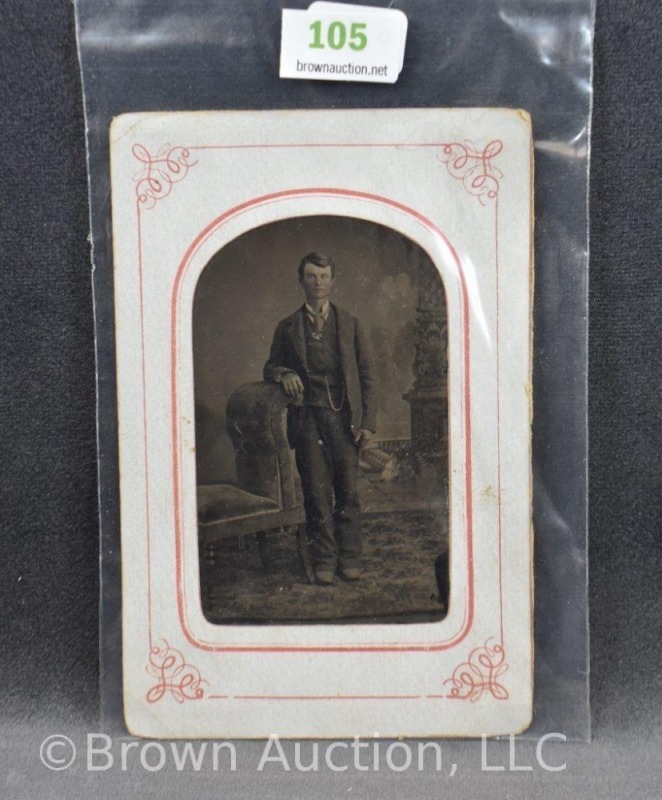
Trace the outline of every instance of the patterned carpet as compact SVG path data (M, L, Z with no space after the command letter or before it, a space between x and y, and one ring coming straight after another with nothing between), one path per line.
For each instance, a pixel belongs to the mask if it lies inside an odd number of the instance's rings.
M399 512L364 517L364 551L361 581L348 583L337 577L333 586L308 585L298 559L294 537L287 534L271 534L268 540L268 572L262 566L255 536L247 536L243 541L233 540L223 544L214 567L205 567L208 591L204 610L206 618L215 623L250 623L254 624L335 622L342 623L394 622L399 623L439 620L444 614L435 574L435 559L447 549L447 526L445 514L433 511Z

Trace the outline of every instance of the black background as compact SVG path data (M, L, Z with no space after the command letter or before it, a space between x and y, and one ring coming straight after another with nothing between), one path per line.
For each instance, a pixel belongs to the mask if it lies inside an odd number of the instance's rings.
M0 198L1 362L0 423L2 434L0 509L3 576L0 584L2 629L0 690L3 757L0 784L15 788L4 796L61 796L37 757L40 739L58 729L98 731L98 546L94 343L83 113L72 4L57 0L4 0L0 6ZM583 748L574 774L586 797L617 797L631 775L630 797L661 797L659 743L662 726L661 515L660 333L662 156L660 98L662 7L658 0L600 0L597 14L591 192L590 364L590 594L593 744ZM85 776L67 786L68 796L86 796ZM566 796L567 776L546 790L545 796ZM17 753L10 743L23 732L33 751ZM519 782L511 796L529 796L534 786ZM442 796L428 784L420 784L416 796ZM497 784L485 796L499 795Z

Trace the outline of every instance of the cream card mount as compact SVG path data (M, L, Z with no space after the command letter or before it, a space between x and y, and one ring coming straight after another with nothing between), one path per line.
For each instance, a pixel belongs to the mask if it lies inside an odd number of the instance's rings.
M531 349L532 259L532 147L530 119L524 111L499 109L156 113L121 115L110 131L121 502L123 699L126 726L135 735L156 738L475 736L521 732L532 715ZM358 451L363 550L358 557L359 581L344 581L339 573L330 587L307 582L293 543L313 524L301 506L300 490L284 485L308 467L285 444L269 462L265 443L250 444L267 397L278 409L267 421L275 437L294 412L277 383L264 381L278 322L301 310L304 286L297 276L298 261L315 250L335 261L330 308L340 352L339 382L349 393L356 345L345 352L348 320L358 320L374 359L376 424L371 448ZM279 571L276 577L249 559L266 548ZM275 514L259 536L250 525L262 512ZM346 408L348 421L361 403L353 394ZM358 379L365 412L367 386L362 373ZM333 483L337 517L343 488Z

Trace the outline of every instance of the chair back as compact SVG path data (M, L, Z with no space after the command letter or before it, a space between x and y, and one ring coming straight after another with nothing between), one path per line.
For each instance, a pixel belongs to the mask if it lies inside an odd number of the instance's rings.
M237 475L240 488L247 492L272 499L284 509L296 508L301 505L301 492L292 452L287 441L287 400L281 386L264 382L243 384L229 398L227 406L227 431L234 448Z

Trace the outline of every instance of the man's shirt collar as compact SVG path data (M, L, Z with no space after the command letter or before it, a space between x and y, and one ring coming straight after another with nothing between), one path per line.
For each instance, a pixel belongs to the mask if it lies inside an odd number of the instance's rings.
M328 317L330 305L329 301L326 301L322 307L319 315L316 313L308 303L305 303L305 307L307 312L311 318L321 315L324 320L326 321Z

